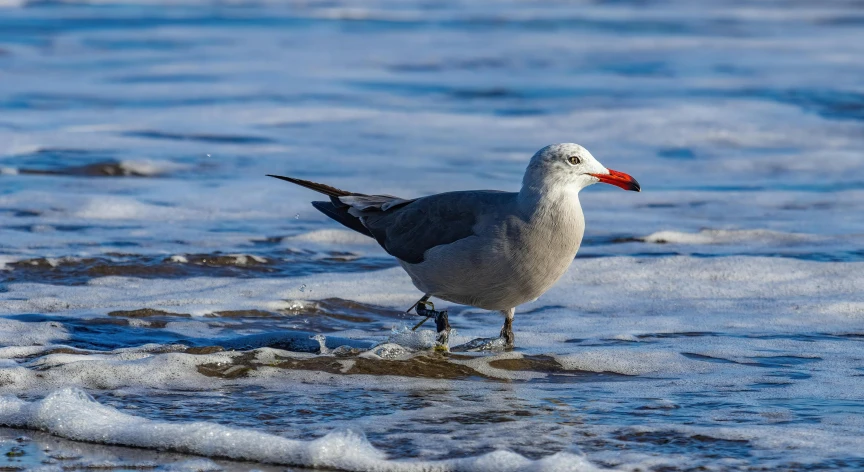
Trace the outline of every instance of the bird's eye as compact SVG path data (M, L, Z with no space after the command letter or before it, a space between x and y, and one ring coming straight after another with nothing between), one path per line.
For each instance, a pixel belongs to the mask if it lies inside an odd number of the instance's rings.
M577 156L571 156L566 160L572 165L577 165L581 163L581 159Z

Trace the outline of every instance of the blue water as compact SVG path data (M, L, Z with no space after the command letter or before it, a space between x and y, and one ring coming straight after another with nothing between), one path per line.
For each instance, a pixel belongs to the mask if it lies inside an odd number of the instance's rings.
M305 441L347 429L360 432L387 457L411 464L510 450L534 462L564 451L600 467L648 470L787 468L820 470L864 468L864 384L864 108L864 18L855 3L628 1L604 2L375 2L45 1L0 2L0 393L33 403L67 386L83 389L98 402L137 417L175 423L203 421ZM572 270L549 294L517 311L517 350L507 353L436 354L420 349L404 330L418 321L400 313L419 296L394 260L369 241L352 236L310 207L311 193L265 177L275 173L320 181L352 191L406 196L473 188L518 190L525 163L537 149L553 142L580 142L608 167L632 174L643 185L641 194L594 186L581 193L588 229ZM0 449L25 448L9 464L58 466L108 460L117 471L146 463L162 469L203 467L194 448L168 445L175 452L129 451L143 442L98 440L50 428L38 434L1 414ZM457 341L498 333L500 316L454 305L449 307ZM268 469L238 445L237 462L210 456L206 465L231 470ZM53 441L78 455L73 459L53 459L41 449ZM363 351L388 340L407 352L369 355ZM323 353L313 334L325 334Z

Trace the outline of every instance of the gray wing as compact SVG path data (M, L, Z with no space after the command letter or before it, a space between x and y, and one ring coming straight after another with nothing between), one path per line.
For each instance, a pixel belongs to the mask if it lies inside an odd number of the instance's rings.
M423 262L425 252L434 247L448 244L474 235L476 225L483 218L493 218L515 198L515 193L495 191L468 191L443 193L417 199L409 200L387 195L367 195L349 192L319 183L289 177L270 175L270 176L296 184L329 196L331 201L316 201L312 203L315 208L347 227L365 235L373 237L390 254L406 262L414 264Z
M425 252L434 247L449 244L473 235L478 221L485 216L494 216L507 200L513 198L513 193L493 191L466 191L438 194L410 201L401 200L397 205L385 203L380 206L360 211L353 204L350 212L358 216L363 225L388 253L406 262L414 264L423 262ZM347 197L336 197L344 202Z

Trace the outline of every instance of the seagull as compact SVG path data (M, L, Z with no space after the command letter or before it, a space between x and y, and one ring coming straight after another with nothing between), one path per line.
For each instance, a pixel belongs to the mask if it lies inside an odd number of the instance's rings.
M341 190L327 185L289 177L269 175L327 195L330 201L312 201L315 208L348 228L375 239L386 252L396 258L415 286L425 295L407 311L417 307L417 314L436 317L439 329L439 342L448 339L440 331L449 329L445 312L437 312L428 300L433 297L455 303L500 312L505 318L500 335L506 348L513 348L515 340L512 327L516 307L540 297L566 272L577 253L584 234L585 222L578 196L581 189L599 182L610 184L631 191L641 192L640 184L630 175L606 168L583 147L573 143L547 145L535 153L527 166L519 192L484 190L455 191L408 199L385 195L369 195Z

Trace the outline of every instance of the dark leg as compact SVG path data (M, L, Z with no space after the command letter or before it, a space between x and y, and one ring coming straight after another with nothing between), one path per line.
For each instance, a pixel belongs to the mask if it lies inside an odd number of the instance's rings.
M414 308L418 306L418 304L425 304L431 296L430 294L425 294L422 298L413 304L410 308L406 310L406 314L410 313Z
M437 341L437 345L447 348L449 341L449 334L451 329L449 323L448 314L447 310L437 311L434 309L434 305L430 302L422 301L417 304L417 310L418 315L427 317L413 328L414 331L418 328L428 319L434 317L436 325L436 330L438 334Z
M505 317L504 325L500 333L500 337L504 339L507 348L513 348L515 341L515 336L512 329L512 323L515 313L515 307L507 310L502 310L501 312Z

